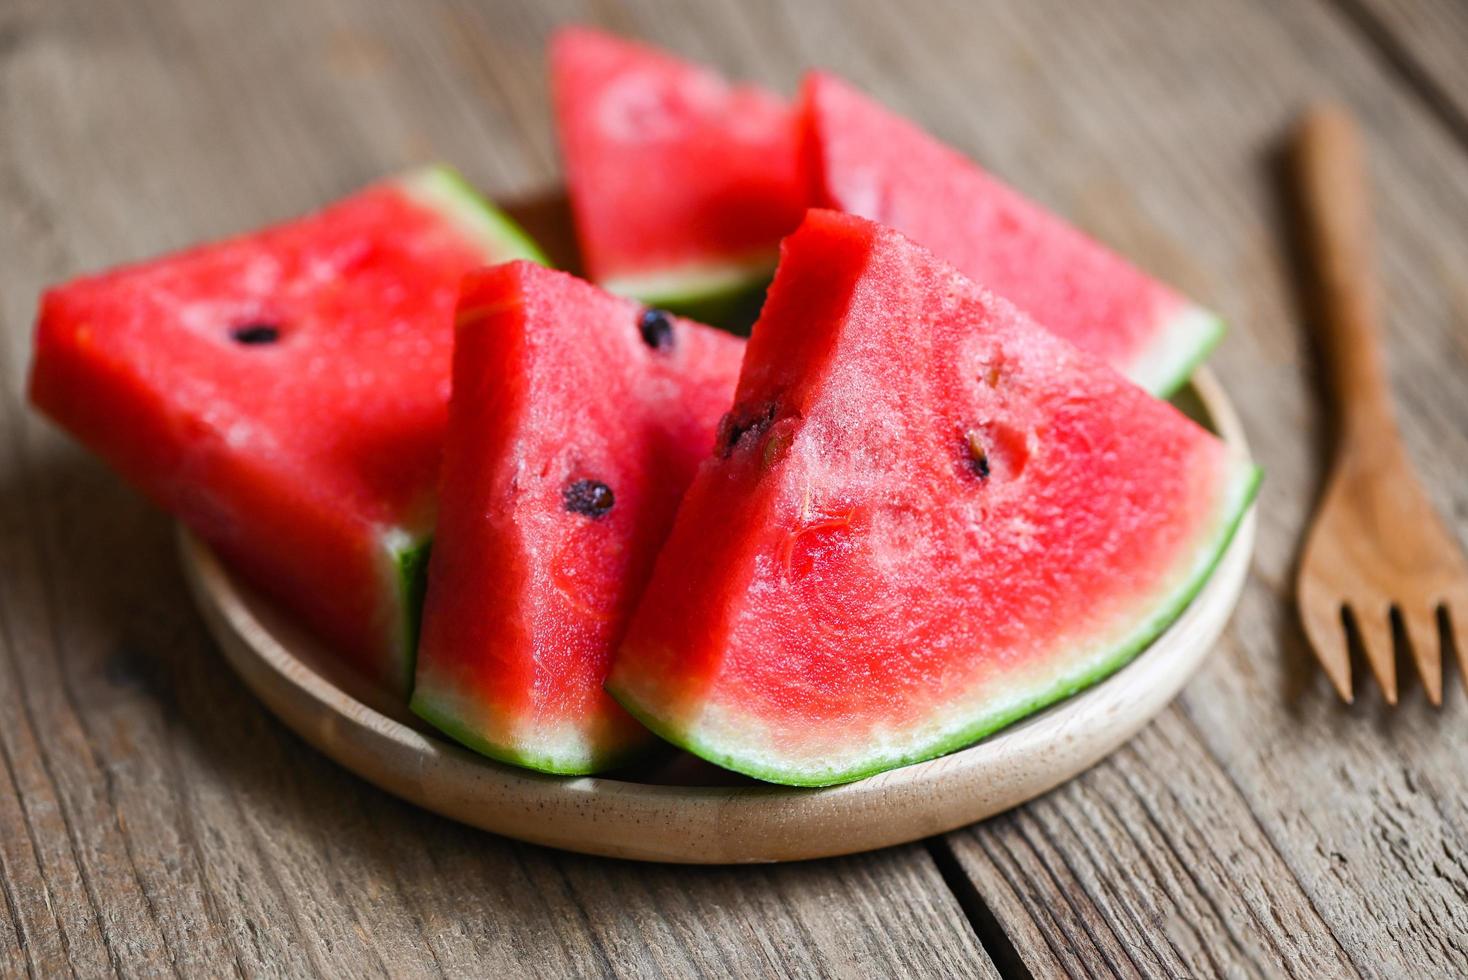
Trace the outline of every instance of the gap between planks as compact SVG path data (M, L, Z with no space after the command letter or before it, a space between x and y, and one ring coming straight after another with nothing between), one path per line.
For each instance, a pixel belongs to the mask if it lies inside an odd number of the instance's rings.
M963 869L948 839L942 836L924 839L923 844L936 867L945 886L954 898L979 943L988 955L995 969L1004 980L1030 980L1032 974L1020 954L1016 945L1001 924L975 882Z

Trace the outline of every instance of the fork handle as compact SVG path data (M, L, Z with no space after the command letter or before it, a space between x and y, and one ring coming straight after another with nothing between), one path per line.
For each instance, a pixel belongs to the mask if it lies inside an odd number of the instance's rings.
M1321 344L1326 353L1332 385L1347 427L1363 435L1384 420L1391 427L1390 395L1378 328L1379 302L1377 279L1373 264L1373 231L1364 153L1359 130L1345 109L1330 104L1311 107L1300 120L1295 140L1295 169L1302 196L1307 246L1315 276L1317 318Z

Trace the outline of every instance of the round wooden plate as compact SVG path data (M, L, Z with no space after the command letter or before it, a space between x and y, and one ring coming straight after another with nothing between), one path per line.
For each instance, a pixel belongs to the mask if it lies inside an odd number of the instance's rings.
M385 790L442 815L500 834L564 849L623 858L706 864L798 860L874 849L938 834L1016 806L1077 775L1121 745L1168 704L1200 664L1223 630L1242 589L1253 548L1256 515L1250 511L1210 581L1182 615L1150 648L1109 679L962 751L846 785L816 790L768 786L732 776L683 754L651 770L610 777L554 777L499 764L437 737L396 705L342 673L313 640L230 575L204 544L181 531L180 554L196 601L230 663L266 706L293 730L332 759ZM1178 403L1230 441L1243 446L1243 431L1223 391L1205 369Z

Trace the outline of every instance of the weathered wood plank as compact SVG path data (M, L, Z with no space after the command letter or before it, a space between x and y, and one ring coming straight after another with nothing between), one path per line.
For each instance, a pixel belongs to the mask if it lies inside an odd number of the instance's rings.
M1467 343L1468 169L1460 149L1350 20L1324 4L974 4L720 3L402 5L343 0L265 19L252 4L165 2L104 6L15 0L0 12L0 230L9 246L0 269L0 651L0 876L5 887L0 952L39 975L127 971L332 973L977 972L988 965L921 848L796 868L694 871L591 861L509 844L437 820L380 795L307 751L254 706L213 653L184 601L163 520L19 407L31 304L40 283L289 215L407 163L444 156L493 191L518 194L551 180L555 165L540 64L543 35L558 17L586 15L789 90L806 62L834 67L1230 317L1236 331L1217 356L1268 470L1255 579L1232 635L1178 706L1106 766L1023 810L946 841L1024 962L1036 972L1432 975L1467 970L1460 921L1468 896L1468 779L1456 752L1466 700L1450 680L1444 712L1431 714L1415 691L1391 714L1369 692L1353 710L1338 706L1305 657L1287 600L1293 550L1321 472L1325 425L1315 405L1271 155L1276 137L1305 97L1342 95L1360 110L1374 138L1395 376L1411 449L1460 533L1468 529L1468 490L1457 476L1468 445ZM1423 32L1445 45L1456 15L1439 4ZM1387 19L1407 0L1371 0Z
M1354 22L1383 60L1397 72L1468 151L1468 62L1463 53L1468 50L1468 7L1455 0L1334 0L1342 14Z
M1014 815L952 836L950 845L1022 957L1040 976L1058 971L1166 975L1197 971L1311 975L1454 973L1468 968L1461 937L1468 850L1464 806L1468 776L1454 758L1466 707L1457 685L1441 714L1426 709L1419 689L1393 714L1370 691L1353 710L1338 705L1304 656L1287 588L1297 541L1321 475L1327 427L1316 405L1308 341L1299 320L1275 151L1296 110L1310 97L1344 97L1362 113L1374 140L1394 374L1412 449L1460 534L1468 528L1468 490L1454 474L1468 428L1461 270L1468 259L1468 163L1452 140L1346 20L1325 5L1175 4L1140 15L1131 5L1042 3L985 8L956 3L926 5L918 17L876 5L858 31L842 6L811 4L789 20L790 60L828 63L1228 316L1235 330L1215 359L1237 399L1267 472L1256 576L1233 633L1176 709L1110 764ZM773 31L784 12L748 5Z
M0 11L0 223L6 245L0 269L0 700L0 884L0 954L7 974L386 975L992 974L992 968L927 851L919 845L837 862L748 870L651 868L557 854L468 831L386 797L316 755L270 719L228 672L187 605L166 520L21 405L30 316L43 283L283 217L414 161L445 157L494 190L518 193L554 179L540 47L554 17L584 13L576 4L524 4L488 15L482 7L351 2L293 8L290 17L267 18L251 3L153 2L103 6L35 1Z
M1292 874L1287 861L1205 749L1185 712L1171 710L1098 770L1031 805L978 828L951 836L948 842L1001 921L1016 922L1036 975L1058 970L1084 974L1125 973L1174 977L1198 971L1216 975L1299 976L1354 976L1358 971Z

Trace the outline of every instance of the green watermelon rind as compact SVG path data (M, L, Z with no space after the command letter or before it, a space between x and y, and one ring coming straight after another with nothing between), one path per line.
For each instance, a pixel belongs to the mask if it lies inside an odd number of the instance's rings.
M1139 655L1170 627L1181 615L1213 575L1253 503L1262 477L1262 469L1242 457L1230 462L1234 471L1225 492L1224 516L1210 545L1198 551L1208 557L1196 563L1193 571L1155 613L1109 653L1095 659L1041 691L977 719L947 737L897 758L888 756L836 772L804 773L753 764L667 725L629 695L609 684L608 692L632 716L663 739L718 766L767 782L795 787L816 788L855 781L890 770L937 758L964 748L1044 708L1073 695L1109 677Z
M1227 331L1227 324L1220 316L1202 307L1190 303L1168 316L1155 339L1128 367L1125 373L1134 383L1160 398L1170 398L1187 383L1195 371L1219 344Z
M396 576L396 586L398 601L402 610L400 633L405 663L405 674L411 680L415 667L417 645L421 629L423 605L427 587L427 571L433 543L431 537L425 537L393 554Z
M778 261L778 250L773 249L749 257L637 274L605 276L598 280L598 285L609 292L636 300L646 305L705 320L719 320L720 315L769 283Z
M551 264L537 244L512 220L486 199L455 170L445 165L433 164L398 177L396 182L412 199L446 217L470 240L484 251L487 263L499 263L521 258L547 266Z
M464 712L455 710L448 701L425 694L421 690L415 690L408 707L418 717L463 746L495 761L554 776L584 776L624 768L660 752L661 746L652 740L617 751L596 753L587 758L572 762L559 757L530 753L489 740L460 719Z
M417 638L421 623L422 603L427 583L427 563L432 541L427 534L413 534L397 526L380 529L378 536L379 571L384 605L380 612L380 634L390 646L392 659L387 668L390 672L388 678L397 692L411 689L416 660Z

